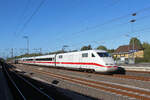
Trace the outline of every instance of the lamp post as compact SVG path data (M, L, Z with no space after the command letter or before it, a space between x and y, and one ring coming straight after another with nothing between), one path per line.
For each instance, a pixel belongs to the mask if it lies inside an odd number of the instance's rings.
M129 38L131 38L133 37L127 34L125 36ZM130 50L130 45L128 45L128 53Z
M23 36L23 38L27 40L27 54L29 54L29 37L27 36Z
M130 20L131 24L135 22L137 20L132 19L134 20ZM131 25L131 33L133 33L133 25ZM133 46L132 44L133 48L133 53L134 51L134 38L133 41Z
M133 37L132 49L133 55L132 53L132 58L134 61L135 63L134 52L135 45L134 41L135 42ZM131 26L131 34L135 33L134 32L133 29L133 23L137 21L135 19L131 19L133 20L130 20ZM136 16L136 13L133 13L132 16Z

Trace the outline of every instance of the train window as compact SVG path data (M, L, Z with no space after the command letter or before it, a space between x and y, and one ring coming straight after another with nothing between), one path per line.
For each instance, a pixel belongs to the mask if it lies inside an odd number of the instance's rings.
M92 52L92 57L96 57L95 56Z
M88 53L82 53L82 57L88 57Z
M54 59L52 58L39 58L41 59L36 59L36 61L52 61Z
M52 58L46 58L45 61L52 61Z
M101 57L110 57L109 53L107 53L103 52L105 53L96 53Z
M36 59L36 61L40 61L40 59Z
M61 55L59 55L59 58L63 58L63 56Z
M32 61L34 59L26 59L26 61Z

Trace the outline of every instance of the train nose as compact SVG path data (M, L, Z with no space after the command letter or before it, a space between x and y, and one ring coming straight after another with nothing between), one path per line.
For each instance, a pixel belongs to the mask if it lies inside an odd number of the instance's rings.
M116 71L118 68L118 66L107 66L107 71L110 72Z

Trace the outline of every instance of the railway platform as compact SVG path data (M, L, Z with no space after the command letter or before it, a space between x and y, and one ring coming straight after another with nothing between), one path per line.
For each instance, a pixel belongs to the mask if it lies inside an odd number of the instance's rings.
M2 71L2 67L0 64L0 100L13 100L13 98L8 86L7 81L5 78L4 73Z

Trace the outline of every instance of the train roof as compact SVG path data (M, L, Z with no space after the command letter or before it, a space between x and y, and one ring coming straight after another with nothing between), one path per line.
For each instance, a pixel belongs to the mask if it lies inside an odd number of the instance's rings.
M93 52L108 52L104 50L85 50L83 51L78 51L74 52L60 53L57 55L66 54L78 53L82 53ZM55 55L56 54L51 54L49 55L44 55L40 56L28 57L20 58L23 59L32 59L45 58L54 57Z
M62 54L66 54L77 53L81 53L94 52L108 52L104 50L83 50L85 51L81 51L71 52L64 53L60 53L57 55Z

